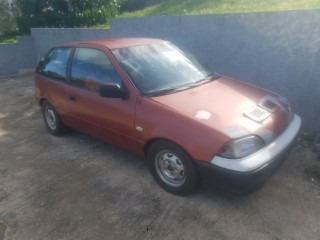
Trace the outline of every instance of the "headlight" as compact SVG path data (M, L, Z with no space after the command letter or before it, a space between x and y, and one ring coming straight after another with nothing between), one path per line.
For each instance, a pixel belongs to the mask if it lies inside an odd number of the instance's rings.
M229 158L233 159L246 157L247 156L256 152L265 146L265 144L261 138L257 136L253 135L252 135L241 138L231 140L225 144L218 155L225 158Z

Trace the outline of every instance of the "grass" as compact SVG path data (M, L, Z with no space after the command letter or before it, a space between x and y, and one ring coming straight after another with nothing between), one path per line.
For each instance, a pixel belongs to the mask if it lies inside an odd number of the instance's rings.
M13 37L9 37L11 38L7 38L1 39L0 37L0 44L1 44L16 43L17 41L17 39Z
M6 31L2 34L4 35L0 35L0 44L16 43L17 41L17 37L19 34L19 32L14 30L12 31Z
M141 17L150 16L173 15L194 15L203 14L226 13L258 12L273 11L295 10L312 9L320 9L320 0L168 0L166 2L150 6L141 10L136 11L132 12L124 12L117 17Z

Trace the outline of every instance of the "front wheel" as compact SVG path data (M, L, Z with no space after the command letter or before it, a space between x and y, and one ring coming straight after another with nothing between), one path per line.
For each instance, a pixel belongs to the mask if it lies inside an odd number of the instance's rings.
M192 159L187 152L177 145L173 143L166 141L158 141L153 144L150 149L148 153L148 158L150 170L153 176L158 183L161 187L170 192L179 195L186 195L192 192L197 186L199 182L198 174L195 167Z
M55 109L48 101L44 101L42 104L42 112L44 120L45 123L48 130L51 134L55 136L59 136L63 134L65 129L65 128L58 114Z

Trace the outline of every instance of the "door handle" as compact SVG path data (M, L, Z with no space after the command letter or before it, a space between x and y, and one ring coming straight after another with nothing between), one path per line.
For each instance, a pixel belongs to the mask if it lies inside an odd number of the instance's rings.
M76 101L76 96L74 95L70 95L69 98L71 101Z

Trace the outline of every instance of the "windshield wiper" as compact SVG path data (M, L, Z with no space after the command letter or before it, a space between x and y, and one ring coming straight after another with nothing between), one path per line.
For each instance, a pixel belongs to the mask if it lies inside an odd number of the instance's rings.
M191 85L186 85L188 86L183 86L167 89L160 90L155 92L150 93L149 97L150 96L151 97L165 95L171 93L185 90L192 87Z
M212 74L210 74L203 78L195 82L196 85L205 83L215 80L220 77L219 75L211 73Z
M209 74L209 75L191 84L188 84L180 86L173 88L166 89L160 90L153 92L149 93L148 96L151 97L165 95L171 93L185 90L196 87L208 82L215 80L220 77L219 75L215 74Z

